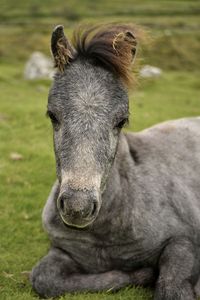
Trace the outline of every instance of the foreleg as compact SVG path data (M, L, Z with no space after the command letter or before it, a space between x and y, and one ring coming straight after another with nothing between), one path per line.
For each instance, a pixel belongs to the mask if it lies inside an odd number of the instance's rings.
M47 297L53 297L61 295L67 292L90 291L92 292L108 290L116 290L128 285L146 285L152 282L153 272L151 269L143 269L133 272L127 273L115 270L103 273L95 274L89 274L83 273L73 260L61 250L53 248L34 268L31 273L30 278L33 288L40 296Z
M192 300L196 299L194 291L194 286L197 281L199 273L199 261L198 252L194 245L188 240L184 239L178 239L170 242L165 248L160 258L159 265L159 275L156 287L155 295L154 300Z

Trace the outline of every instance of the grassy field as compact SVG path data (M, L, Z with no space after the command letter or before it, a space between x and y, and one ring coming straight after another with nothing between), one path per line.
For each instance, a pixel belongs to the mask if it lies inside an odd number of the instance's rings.
M53 154L51 127L49 121L45 116L46 108L46 102L50 81L46 80L34 81L24 81L23 76L23 70L25 61L33 50L40 50L48 54L50 32L53 25L59 23L65 24L69 36L75 23L84 21L91 22L113 20L135 21L149 28L154 40L150 49L146 47L141 53L144 63L150 63L162 67L164 71L160 79L140 80L137 89L130 93L130 124L128 129L137 131L167 119L200 115L200 20L199 16L200 8L199 1L139 1L123 0L123 6L120 1L99 1L96 8L93 1L61 1L58 8L57 1L49 0L47 6L45 1L29 1L21 0L15 3L11 0L4 1L0 0L1 7L0 18L0 34L1 38L0 49L0 88L1 92L0 105L0 300L24 300L39 299L32 289L23 271L29 271L36 262L47 252L49 245L48 239L42 228L41 221L41 212L55 177L55 166ZM140 289L128 288L114 294L91 294L67 295L59 299L86 300L110 299L121 300L152 300L152 291ZM21 154L21 159L17 160L13 159L13 153Z
M149 63L157 65L165 69L176 70L182 69L187 70L200 70L200 53L199 49L200 39L200 1L198 0L137 0L124 0L122 5L122 0L103 0L99 1L87 0L82 1L78 0L61 0L58 5L57 1L53 0L48 0L48 6L46 1L36 0L20 0L16 3L12 0L0 0L0 19L1 23L0 30L1 41L0 46L0 61L11 63L19 60L23 61L27 59L32 51L39 50L49 54L49 37L53 27L57 24L64 24L70 37L73 28L80 23L88 23L118 21L131 22L141 25L149 31L152 38L151 45L143 45L142 56L144 63Z

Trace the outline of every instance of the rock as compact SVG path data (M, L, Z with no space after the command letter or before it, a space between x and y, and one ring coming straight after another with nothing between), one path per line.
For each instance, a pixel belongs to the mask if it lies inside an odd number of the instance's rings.
M159 77L161 76L162 72L162 70L160 68L148 65L145 65L140 71L140 76L144 78Z
M17 161L18 160L22 160L23 158L24 157L20 154L15 152L12 152L10 155L10 159L13 160Z
M49 78L53 79L52 78L55 72L53 67L53 63L51 59L40 52L34 52L31 56L29 60L27 62L25 67L24 74L25 79L31 80L34 79Z

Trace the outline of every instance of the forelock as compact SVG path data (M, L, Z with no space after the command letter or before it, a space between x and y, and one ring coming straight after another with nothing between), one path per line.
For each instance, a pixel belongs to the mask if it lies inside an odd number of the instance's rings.
M130 86L135 80L134 74L132 70L132 60L134 56L133 53L136 48L136 39L141 33L137 27L129 24L127 25L105 24L107 25L89 26L79 26L74 32L73 36L72 43L75 49L74 55L71 59L71 63L79 57L82 57L90 61L94 64L99 65L105 68L113 73L122 80L122 81L126 86Z

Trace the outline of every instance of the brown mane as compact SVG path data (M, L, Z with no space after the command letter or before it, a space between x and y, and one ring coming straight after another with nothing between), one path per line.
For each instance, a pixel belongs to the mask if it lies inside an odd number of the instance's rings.
M133 82L134 78L131 66L132 66L132 61L135 57L137 32L136 28L131 25L119 25L112 24L108 25L104 25L89 27L80 27L74 32L73 39L73 45L77 52L77 56L83 56L87 58L92 58L103 65L105 67L113 72L122 79L123 82L128 86Z

